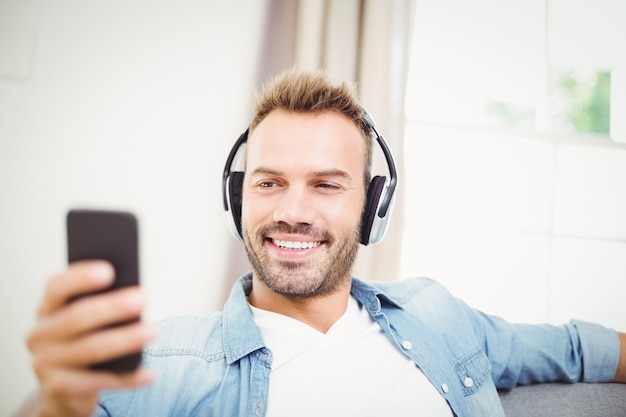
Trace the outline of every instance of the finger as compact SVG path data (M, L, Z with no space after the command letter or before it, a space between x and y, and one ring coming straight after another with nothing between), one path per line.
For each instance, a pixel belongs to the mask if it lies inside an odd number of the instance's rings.
M65 272L54 277L48 281L44 294L43 300L38 311L38 316L41 317L56 311L63 306L73 297L86 293L99 290L106 288L112 284L114 277L114 269L108 262L97 260L92 261L81 261L70 264Z
M135 321L132 323L105 329L84 335L73 340L62 343L55 343L41 344L35 358L35 369L38 373L45 373L46 369L58 367L79 368L117 358L129 354L141 351L144 345L156 337L156 326Z
M47 316L40 319L37 328L32 337L36 339L41 338L47 338L59 340L72 338L84 333L116 323L139 318L145 305L145 299L139 287L135 286L82 298Z

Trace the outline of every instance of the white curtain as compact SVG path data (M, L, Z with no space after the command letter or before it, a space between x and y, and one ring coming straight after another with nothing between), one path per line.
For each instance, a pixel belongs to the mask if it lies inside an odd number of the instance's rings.
M394 154L400 180L390 227L384 240L379 245L362 247L354 271L355 275L365 279L394 280L399 278L399 265L403 233L404 204L402 175L404 171L403 154L404 102L413 16L414 0L302 0L298 2L295 40L295 66L303 68L324 68L337 81L352 80L357 82L362 103L375 119L378 131L384 136ZM388 175L384 158L381 152L376 152L374 175Z

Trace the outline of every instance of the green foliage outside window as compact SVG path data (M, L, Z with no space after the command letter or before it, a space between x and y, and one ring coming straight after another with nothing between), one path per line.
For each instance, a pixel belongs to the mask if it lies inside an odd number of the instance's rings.
M610 72L598 71L586 77L572 73L561 73L555 78L548 102L550 103L548 109L550 130L560 132L572 132L591 133L609 135L610 131L610 90L611 76ZM516 105L508 102L492 100L488 105L486 110L499 122L512 127L522 128L522 127L536 124L536 109L529 106Z
M586 132L604 134L609 134L610 122L610 84L611 76L610 72L603 72L597 71L591 82L587 82L570 74L563 75L558 79L557 86L560 94L564 97L566 105L562 121L567 127L570 127L579 132Z

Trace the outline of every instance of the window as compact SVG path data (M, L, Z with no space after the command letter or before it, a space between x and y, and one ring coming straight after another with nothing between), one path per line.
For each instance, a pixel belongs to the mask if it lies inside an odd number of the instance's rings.
M626 117L615 117L626 112L626 49L619 45L626 36L626 27L618 21L626 14L626 4L620 1L520 0L501 2L494 0L424 0L417 2L413 50L406 101L407 121L405 141L407 203L402 261L402 276L428 275L436 279L474 306L515 321L558 322L575 317L626 327L626 320L615 317L615 308L622 305L617 296L626 290L626 131Z

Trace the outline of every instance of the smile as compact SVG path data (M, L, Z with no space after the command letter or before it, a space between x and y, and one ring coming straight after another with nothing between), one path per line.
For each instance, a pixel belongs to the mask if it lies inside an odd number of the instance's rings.
M313 242L296 241L276 240L272 240L273 244L283 249L297 250L308 249L312 249L322 244L323 243L319 241Z

